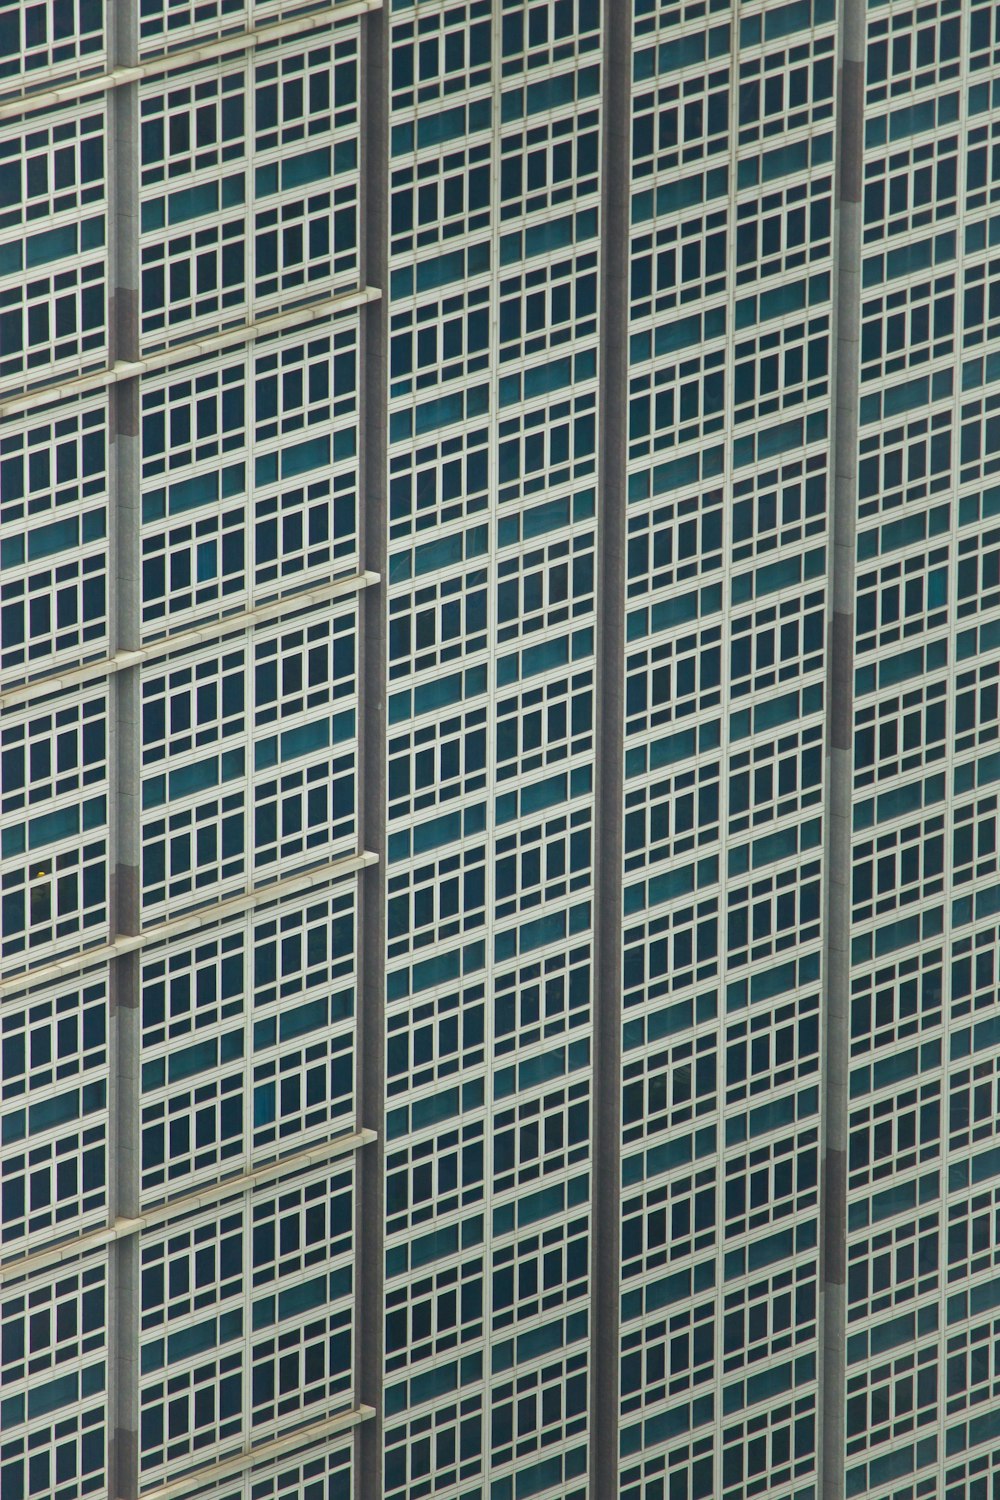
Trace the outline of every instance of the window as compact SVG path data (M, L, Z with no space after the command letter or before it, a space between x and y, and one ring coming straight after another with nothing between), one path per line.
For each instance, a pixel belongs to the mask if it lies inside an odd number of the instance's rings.
M941 1150L940 1081L929 1080L916 1088L898 1090L889 1096L853 1110L850 1115L849 1187L861 1189L879 1181L898 1177L917 1166L938 1159Z
M789 1351L814 1339L817 1333L817 1259L813 1256L791 1267L773 1272L764 1278L725 1293L723 1337L725 1353L724 1369L727 1374L764 1361L771 1363Z
M902 1354L873 1368L848 1377L846 1421L847 1453L851 1455L872 1448L885 1441L895 1440L936 1419L938 1376L936 1348L925 1348L916 1353Z
M876 1316L891 1308L904 1306L915 1298L939 1290L938 1276L940 1227L937 1213L925 1214L918 1219L908 1213L899 1223L851 1240L848 1251L848 1321L853 1322Z
M744 145L782 135L786 132L831 118L833 113L834 71L834 35L816 37L807 43L768 52L759 57L741 58L739 74L739 145Z
M14 1248L28 1234L34 1247L53 1234L78 1233L91 1224L102 1222L107 1210L107 1024L108 1002L106 977L90 973L85 984L32 993L25 1001L6 1002L0 1018L0 1067L5 1084L0 1154L0 1199L2 1203L1 1243Z
M945 752L946 682L924 685L894 696L881 696L876 704L855 710L854 753L854 783L856 790L928 765L942 758ZM977 695L974 690L958 696L956 716L961 728L975 722ZM983 687L978 702L989 712L990 687ZM968 748L969 742L975 743L975 735L957 739L958 748ZM963 674L964 680L975 679L976 673ZM992 738L988 730L983 735L984 741ZM994 701L997 695L995 685L992 691Z
M879 967L871 973L857 975L851 982L851 1054L856 1057L884 1047L890 1049L907 1038L935 1028L941 1023L943 974L941 949L937 948Z
M590 1231L587 1216L545 1227L542 1231L530 1234L520 1228L510 1246L493 1246L492 1328L495 1333L522 1322L527 1323L541 1313L550 1313L585 1296L588 1288Z
M728 1024L726 1030L726 1104L732 1105L748 1101L798 1080L804 1080L817 1071L819 1064L819 1002L817 996L811 995Z
M958 139L955 134L908 145L869 157L865 166L864 209L864 238L866 245L934 224L942 224L956 213L958 178ZM975 184L977 170L986 152L970 151L968 159L970 186ZM976 206L974 193L966 201L969 209Z
M780 737L755 744L754 748L730 754L729 803L729 832L733 834L763 827L773 820L820 805L823 767L822 725L818 724Z

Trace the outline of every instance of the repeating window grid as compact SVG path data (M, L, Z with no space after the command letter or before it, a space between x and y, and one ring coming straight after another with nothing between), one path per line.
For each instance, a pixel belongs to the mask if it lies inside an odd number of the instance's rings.
M591 1105L591 1083L587 1073L575 1079L571 1074L566 1082L534 1095L524 1087L509 1106L495 1087L491 1122L492 1202L502 1201L509 1192L519 1196L533 1185L550 1182L578 1170L590 1157Z
M488 568L476 558L461 573L424 577L405 593L389 590L389 682L401 683L420 674L474 658L487 650Z
M392 27L392 49L390 111L409 120L416 114L423 117L425 107L444 107L457 100L492 92L492 27L489 0L461 0L457 3L432 2L421 6L419 20L409 20L402 15Z
M944 1472L946 1488L943 1492L946 1500L987 1500L991 1490L1000 1480L1000 1455L994 1448L956 1463L948 1463Z
M891 1308L904 1308L915 1300L940 1290L940 1245L941 1215L933 1211L919 1216L908 1214L895 1224L873 1227L862 1234L848 1235L847 1321L851 1324L880 1318ZM959 1224L956 1245L964 1226Z
M418 1227L452 1222L485 1202L485 1121L480 1111L471 1109L432 1132L413 1133L404 1141L390 1143L386 1153L386 1237L411 1236Z
M460 846L448 845L446 851L438 851L388 875L387 927L388 933L388 958L394 959L416 949L447 942L462 932L475 932L486 923L486 844L480 839L464 840Z
M424 1272L410 1275L399 1286L387 1285L385 1300L385 1370L395 1378L398 1372L425 1364L429 1360L442 1361L470 1345L481 1343L484 1327L484 1270L482 1253L455 1264L436 1262Z
M91 651L98 655L106 639L106 497L105 452L106 398L58 406L53 418L4 423L0 436L0 545L3 558L3 601L1 605L0 680L15 679L54 661Z
M316 1492L335 1500L347 1500L353 1492L353 1446L332 1446L328 1444L302 1458L294 1459L284 1458L270 1464L254 1466L252 1473L229 1481L208 1492L213 1500L311 1500Z
M696 214L657 214L655 226L648 229L632 229L629 253L630 275L630 321L633 328L644 327L651 318L726 291L727 210L707 207Z
M498 830L493 845L493 919L499 931L505 926L507 918L515 917L519 923L529 911L540 912L555 902L575 901L590 892L593 882L593 809L589 797L583 806L566 805L566 811L539 821L522 818L511 832Z
M687 580L710 574L723 566L723 488L709 485L693 495L649 504L630 506L628 515L627 596L629 600L653 601L665 596Z
M862 304L861 357L861 383L879 382L903 372L953 355L956 311L955 274L946 274L931 279L908 282L870 297ZM978 310L980 320L985 320L984 287L966 289L966 330ZM976 337L974 330L965 332L962 346L969 347L982 341L982 332Z
M531 635L541 632L547 637L568 624L576 628L591 621L595 612L594 529L577 527L572 537L552 534L535 546L522 545L515 554L500 557L497 570L497 600L496 641L501 647L514 640L530 641Z
M459 1480L467 1482L482 1474L484 1461L483 1432L483 1391L469 1384L453 1397L421 1402L417 1408L409 1408L404 1422L387 1422L384 1443L383 1491L386 1500L419 1500L433 1493L450 1492L452 1497L463 1492L456 1487Z
M878 699L856 710L854 736L854 787L856 791L934 764L946 755L947 681L925 683L898 694L879 693ZM998 717L993 704L997 691L995 683L991 686L995 668L987 667L978 674L972 671L959 676L956 700L954 749L961 751L979 743L989 743L995 736L996 724L990 721Z
M633 645L626 654L626 675L625 734L630 739L669 724L678 724L695 714L700 719L721 703L721 691L723 626L721 618L718 624L705 620L683 634L659 632L648 636L646 646Z
M832 175L815 171L805 181L792 180L749 194L745 191L737 198L735 241L735 283L738 288L748 287L773 276L781 276L785 281L792 280L795 272L814 274L826 268L832 255Z
M631 780L625 794L624 831L624 869L627 876L635 871L652 871L657 865L689 855L696 849L709 849L718 842L720 831L720 765L716 758L700 761L689 769L679 770L671 775L653 774Z
M662 357L645 369L637 362L629 364L629 459L633 460L669 450L696 440L703 440L723 430L726 376L726 347L722 342L715 348L700 345L678 355L675 363L668 363Z
M950 987L951 1015L953 1019L995 1009L1000 1003L1000 929L995 924L982 926L969 936L954 938L950 958Z
M206 324L269 308L279 296L286 307L289 293L325 291L357 280L357 58L357 28L316 45L297 42L217 74L163 91L162 82L143 90L143 299L143 332L159 344L175 330L184 337ZM298 140L308 141L309 151L289 153ZM163 197L164 178L177 186ZM274 153L279 133L285 150Z
M500 363L505 365L513 361L519 363L556 350L569 342L578 350L597 334L597 284L599 249L584 243L573 247L568 256L532 257L531 262L510 267L501 276L498 290Z
M590 1216L586 1212L577 1217L550 1219L541 1227L519 1228L514 1236L494 1235L491 1248L491 1329L494 1336L511 1329L519 1333L531 1327L545 1327L556 1311L582 1301L589 1296L589 1260Z
M487 778L487 707L457 703L454 713L445 711L431 720L413 722L412 727L390 735L388 745L388 784L389 820L394 821L483 792Z
M858 518L864 520L950 490L953 447L953 418L951 402L946 410L932 403L930 408L881 424L876 431L863 430L859 442L858 488L859 496ZM972 436L962 437L969 455L968 478L976 477L979 471L979 444L978 404L968 405Z
M945 889L946 845L945 817L943 813L893 827L880 824L876 836L854 842L852 858L852 910L855 923L864 924L909 905L925 905L934 897L940 897Z
M672 1398L683 1397L713 1378L715 1351L715 1297L703 1301L694 1300L681 1309L647 1321L637 1328L621 1331L621 1394L620 1409L623 1419L635 1412L646 1413Z
M802 948L818 939L820 932L821 863L818 859L802 859L793 864L776 861L761 868L747 881L731 879L727 890L728 970L733 973L745 965L766 961L774 955Z
M547 0L527 0L521 4L508 6L502 22L501 43L501 74L503 78L526 75L530 80L540 75L557 74L586 65L601 46L599 0L562 0L553 5Z
M1000 1262L1000 1188L987 1185L970 1191L966 1190L948 1205L945 1257L948 1284L953 1287L957 1284L990 1285L996 1273L994 1269Z
M727 1022L725 1037L725 1097L727 1105L752 1104L755 1099L775 1097L790 1085L796 1085L817 1074L819 1066L819 997L815 994L805 994L778 1006Z
M535 214L552 214L570 204L578 213L595 201L599 188L599 110L582 101L572 113L531 114L518 131L508 126L501 134L499 146L499 216L506 229L530 220ZM586 75L580 74L576 80L581 86Z
M28 817L57 812L64 799L80 800L107 790L107 687L97 687L68 698L46 700L46 705L32 710L10 711L5 719L0 744L0 814L6 827L15 828Z
M262 1152L274 1138L288 1151L291 1136L320 1137L350 1128L354 1113L354 1056L353 1043L356 922L354 886L325 897L282 906L257 922L255 930L253 1078L254 1088L254 1148ZM293 997L301 994L305 998L293 1005Z
M816 723L775 738L761 739L745 750L731 747L729 757L729 776L726 791L729 813L728 828L731 836L752 830L757 831L779 821L788 827L788 820L820 807L823 787L822 724Z
M488 282L480 285L451 284L433 299L421 297L395 308L390 319L390 402L478 375L487 370L491 290Z
M887 1441L895 1442L936 1420L939 1382L938 1351L936 1345L900 1354L855 1374L848 1373L846 1413L846 1451L848 1456L874 1448Z
M0 1133L0 1197L3 1209L2 1243L15 1248L28 1234L36 1247L49 1237L103 1222L107 1214L108 1081L108 1010L107 977L99 974L74 989L37 993L22 1003L7 1003L0 1019L0 1061L4 1082L4 1103Z
M624 1063L622 1073L622 1138L625 1145L690 1128L697 1122L704 1123L708 1116L714 1116L718 1107L719 1063L717 1034L713 1031L696 1037L673 1039L669 1045L642 1049L638 1056L632 1052Z
M637 41L648 37L669 42L674 40L676 33L675 28L691 24L698 20L704 21L705 12L698 0L651 0L650 0L636 0L633 16L633 34ZM720 1L715 8L719 11L726 11L730 6Z
M584 721L580 720L579 726L573 726L576 727L583 727L583 722ZM530 690L534 687L534 679L532 679ZM580 682L579 687L583 687L583 682ZM577 676L582 676L582 673L576 673ZM573 695L575 696L579 696L579 692ZM403 528L403 534L405 534L405 528ZM553 687L555 687L555 681L553 681ZM587 726L589 730L589 722ZM428 516L427 519L431 519ZM489 1173L486 1175L489 1176ZM565 691L565 689L561 691ZM489 1025L489 1023L486 1024Z
M659 1500L668 1490L664 1487L672 1485L691 1500L707 1500L713 1493L713 1433L662 1453L648 1452L639 1463L619 1467L619 1490L622 1500Z
M172 944L148 955L143 964L143 1187L155 1198L192 1176L195 1182L213 1178L225 1170L349 1130L354 1118L354 1060L355 892L351 889L294 900L222 929L197 944Z
M941 949L929 949L855 975L851 983L851 1056L860 1057L876 1051L892 1051L911 1038L935 1033L942 1023L945 976Z
M942 226L957 213L960 188L959 134L952 132L938 136L901 141L866 155L864 174L864 223L863 236L865 245L876 244L935 225ZM976 195L967 191L962 196L967 210L980 206Z
M785 320L735 344L733 372L733 420L737 425L750 421L757 422L762 418L801 404L825 400L829 393L830 347L830 314L822 311L804 321Z
M240 1436L266 1437L277 1423L306 1419L350 1401L353 1191L351 1170L329 1175L329 1169L223 1206L221 1212L190 1218L142 1238L143 1333L140 1356L142 1417L141 1465L145 1485L153 1482L163 1463L183 1464L196 1454L202 1462Z
M422 133L418 120L416 152L411 145L393 153L390 169L390 263L411 268L416 257L436 246L439 252L471 237L484 237L489 231L493 145L487 129L491 107L484 98L461 110L461 128L454 137L440 141L436 124L425 124ZM421 133L435 142L430 148L422 143ZM418 259L417 272L419 283L421 263Z
M821 588L807 591L786 591L758 602L752 611L734 613L730 626L730 659L729 690L731 698L746 698L755 704L767 694L782 690L786 684L813 677L823 670L825 657L825 590Z
M794 1402L772 1403L768 1409L725 1427L723 1435L722 1474L724 1500L749 1500L753 1496L775 1493L777 1487L807 1476L816 1468L816 1397L813 1393L796 1397Z
M205 608L236 607L253 592L262 595L357 568L357 463L355 451L358 325L356 313L319 336L283 336L256 344L254 352L143 385L143 474L145 480L143 499L143 619L149 633L204 617ZM253 477L251 514L244 497L248 471ZM247 392L253 391L252 417Z
M511 1379L494 1377L491 1386L491 1474L501 1474L510 1465L556 1448L566 1457L569 1443L584 1436L587 1428L588 1374L588 1350L586 1345L576 1350L570 1343L546 1364L524 1370L519 1363ZM566 1494L560 1489L549 1495ZM562 1476L554 1473L553 1480Z
M77 232L76 224L64 226L58 242L38 247L39 262L25 273L21 268L19 250L15 267L0 267L0 385L11 390L43 384L66 374L75 375L107 363L106 306L106 254L102 246L105 231L99 221L92 231L89 220ZM53 265L53 253L61 258Z
M300 628L268 631L259 640L223 653L199 653L168 669L148 669L143 675L143 735L149 751L143 794L143 892L150 911L200 891L230 889L245 877L245 849L253 847L255 867L264 868L280 853L285 864L355 846L356 685L354 639L355 605ZM276 734L274 698L279 670L292 712ZM320 718L315 711L325 700L335 711ZM258 684L264 700L258 719L254 698ZM253 830L245 827L253 804Z
M715 1165L701 1166L697 1161L670 1172L640 1171L641 1186L637 1192L632 1190L630 1158L624 1158L621 1210L621 1273L623 1282L648 1276L659 1268L674 1265L717 1246L718 1170Z
M816 1207L818 1200L818 1129L800 1125L796 1131L785 1126L783 1135L728 1155L725 1166L725 1233L727 1245L756 1235L767 1226L779 1224L790 1217L797 1219Z
M465 1080L485 1068L486 1004L484 983L478 982L426 993L417 1000L408 1000L404 1008L390 1009L387 1020L387 1047L386 1052L387 1096L392 1099L414 1095L429 1088L434 1092L459 1075Z
M656 906L644 913L640 921L626 926L623 935L623 1001L626 1009L648 1005L666 995L681 993L695 984L713 979L718 975L719 921L719 903L717 895L693 899L684 905Z
M592 957L590 943L585 943L567 950L564 944L548 945L522 960L515 968L497 967L493 980L493 1048L495 1057L524 1056L560 1037L576 1037L586 1034L591 1022L592 984Z
M678 169L689 170L692 164L708 161L717 154L729 155L730 75L726 28L721 26L677 38L675 55L684 61L698 59L694 67L660 68L657 74L644 82L642 93L634 83L632 99L632 158L633 180L642 184L648 176L655 180L672 177ZM635 71L646 70L641 62Z
M62 246L66 237L53 234L34 236L32 231L44 225L47 231L74 225L82 218L97 217L102 224L106 205L104 143L106 121L104 104L89 101L82 108L52 114L0 130L0 195L4 206L0 213L0 257L6 261L6 270L25 234L32 236L25 247L29 268L66 253ZM67 237L75 245L75 235Z
M780 549L781 553L807 538L824 536L826 529L826 511L828 455L823 451L810 453L804 458L787 458L775 467L760 468L745 477L733 480L732 557L736 563Z
M721 1300L723 1372L727 1375L746 1369L754 1374L754 1366L771 1365L789 1353L814 1343L818 1333L818 1261L815 1252L732 1288L728 1280Z
M57 1272L44 1273L15 1283L4 1295L2 1305L2 1370L5 1393L24 1392L33 1384L49 1380L61 1366L81 1368L105 1352L107 1277L107 1257L91 1255Z
M389 519L390 541L400 540L415 531L426 531L485 512L488 504L489 472L489 434L486 426L455 432L447 432L439 437L429 433L415 446L411 443L392 449L389 467Z
M939 1160L942 1148L942 1083L928 1068L910 1088L895 1086L892 1092L884 1092L851 1109L849 1123L848 1187L852 1192L900 1180L917 1168Z
M835 34L812 29L807 41L802 41L797 31L791 42L780 48L766 45L759 54L755 47L740 48L738 116L739 122L738 140L741 147L780 137L783 142L803 128L815 128L833 117Z
M569 672L562 668L555 672L540 673L527 678L516 691L500 689L497 696L495 735L496 778L498 785L514 777L526 776L545 767L560 765L592 752L594 713L594 669Z
M24 824L10 828L0 853L0 957L7 968L21 966L28 953L33 961L72 947L90 946L103 940L108 924L108 835L106 796L97 795L84 801L73 799L27 828L27 849Z
M71 1267L18 1283L4 1296L2 1315L4 1326L4 1443L0 1461L3 1489L35 1499L72 1500L79 1496L104 1493L106 1477L106 1304L107 1256L90 1256Z
M884 652L912 637L923 638L948 621L949 548L945 545L937 548L916 550L884 562L872 569L859 571L856 582L856 651L860 657L869 651Z
M154 0L143 10L139 26L139 48L141 56L153 56L204 40L209 41L231 29L237 31L244 29L262 7L243 0L195 0Z
M961 0L945 0L930 10L923 6L894 6L886 18L869 18L867 27L866 103L870 106L888 100L895 100L932 88L939 88L959 76L963 25ZM988 18L980 11L980 19L987 19L986 29L973 23L972 46L989 39Z
M99 70L106 61L103 7L92 0L81 0L69 7L61 6L57 0L44 0L27 8L18 0L4 0L0 10L0 33L3 37L0 74L8 88L17 80L35 85L60 74Z

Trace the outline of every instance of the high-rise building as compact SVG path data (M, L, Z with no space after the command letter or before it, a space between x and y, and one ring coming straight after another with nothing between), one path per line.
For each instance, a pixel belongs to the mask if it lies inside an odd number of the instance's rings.
M0 0L0 1498L10 1500L998 1500L1000 1466L1000 0Z

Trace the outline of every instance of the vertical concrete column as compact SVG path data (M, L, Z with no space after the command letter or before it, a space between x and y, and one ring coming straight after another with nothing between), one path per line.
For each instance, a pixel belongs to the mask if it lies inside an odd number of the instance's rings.
M834 406L826 716L827 818L825 849L826 914L824 960L823 1072L824 1094L820 1213L821 1319L819 1469L822 1500L843 1500L845 1471L846 1221L851 922L851 823L853 768L853 669L857 495L860 307L861 278L865 10L861 0L846 0L841 15L836 144L834 330L835 392Z
M376 1130L378 1138L359 1152L358 1216L356 1229L358 1399L375 1409L375 1417L356 1428L358 1500L380 1500L382 1493L382 1399L384 1296L385 907L386 793L386 709L387 429L389 23L385 7L365 16L361 36L362 115L361 150L362 214L362 284L380 289L383 297L365 304L361 328L361 496L360 520L363 567L378 572L384 582L361 593L361 627L359 785L361 847L378 855L378 861L360 876L358 1032L358 1125Z
M108 96L108 305L110 361L137 359L139 351L138 85L132 84L112 90ZM109 614L112 652L140 645L139 380L132 379L109 386L109 534L111 558ZM112 938L139 932L140 792L139 676L135 667L109 677L110 818L111 822L110 901ZM140 1078L139 956L132 954L111 960L110 1007L110 1094L111 1138L109 1196L111 1217L136 1215L139 1211L140 1153L139 1108ZM138 1492L138 1414L139 1236L129 1236L111 1246L109 1273L109 1486L114 1500L131 1500ZM108 10L111 66L127 66L137 61L138 6L134 0L115 0Z
M591 1494L610 1497L618 1493L622 943L622 865L627 406L628 261L632 0L605 0L601 232L601 343L599 405L600 461L597 537L597 583L595 937L594 1010L594 1079L591 1380Z

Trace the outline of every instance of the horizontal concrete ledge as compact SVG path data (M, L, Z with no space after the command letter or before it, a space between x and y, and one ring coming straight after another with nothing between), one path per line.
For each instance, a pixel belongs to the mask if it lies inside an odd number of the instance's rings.
M375 1416L374 1407L360 1405L324 1421L301 1428L280 1438L258 1445L154 1489L140 1491L140 1500L175 1500L199 1490L204 1486L233 1476L299 1449L304 1449L340 1432L347 1431Z
M162 942L214 925L268 902L328 885L333 881L350 876L371 865L378 863L378 855L369 851L361 851L281 880L272 882L151 927L138 934L123 936L109 943L76 951L65 958L0 979L0 999L11 993L24 991L72 975L121 955L141 950L151 944Z
M281 596L249 610L222 617L198 627L163 637L142 648L119 651L113 656L31 681L0 691L0 710L41 697L76 688L126 669L263 625L356 593L381 582L381 574L367 570L318 588Z
M24 1277L47 1267L80 1257L131 1235L156 1227L219 1201L357 1151L378 1139L375 1130L364 1128L317 1145L310 1149L286 1158L279 1158L238 1176L231 1177L158 1205L139 1216L118 1219L110 1226L89 1232L39 1251L0 1264L0 1284Z
M31 411L127 380L158 372L174 365L254 341L274 333L306 326L329 319L382 298L381 290L373 286L348 291L284 312L253 319L219 333L177 344L135 360L117 362L112 366L76 376L66 381L5 396L0 393L0 419Z
M21 94L0 102L0 120L40 109L49 109L147 78L191 67L236 53L244 52L277 40L310 33L381 8L383 0L342 0L339 4L324 7L305 15L263 25L240 33L150 57L135 65L122 67L46 89Z

